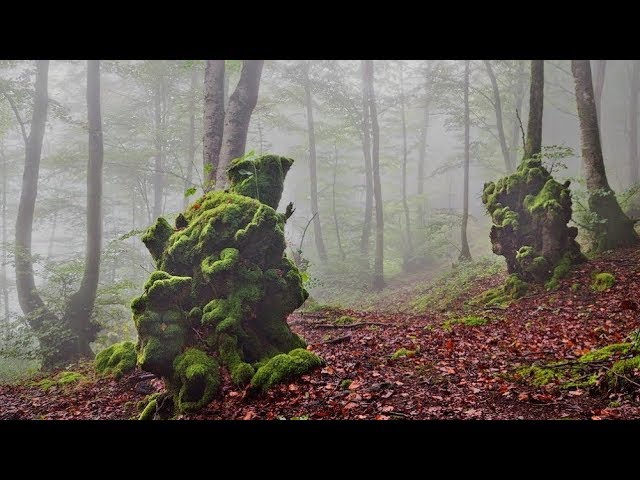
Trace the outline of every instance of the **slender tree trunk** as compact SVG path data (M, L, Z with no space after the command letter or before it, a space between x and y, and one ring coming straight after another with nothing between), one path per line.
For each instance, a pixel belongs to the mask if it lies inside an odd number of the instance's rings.
M601 112L601 102L604 84L605 82L606 64L607 60L595 60L594 63L595 72L594 85L594 97L596 105L597 113L597 119L600 130L600 134L602 135Z
M7 256L7 217L6 215L7 207L8 171L7 164L8 161L4 155L4 151L3 148L0 152L2 155L0 159L2 163L2 176L3 180L2 195L2 209L1 213L2 221L2 235L1 239L2 243L2 252L0 258L0 281L2 281L2 292L4 311L4 321L9 322L9 299L6 270Z
M224 87L225 73L225 60L207 60L205 65L204 88L203 143L203 164L205 175L205 189L210 190L210 183L215 181L217 171L219 162L220 151L222 143L225 114L225 91Z
M232 160L245 154L247 134L252 113L257 103L260 81L264 60L244 60L242 69L238 83L233 93L229 99L228 106L224 118L224 127L219 161L216 176L216 188L220 190L226 188L227 180L226 170Z
M472 257L470 252L467 235L467 228L469 212L469 175L470 153L470 120L469 97L469 92L470 86L469 82L470 72L470 60L465 60L464 100L465 117L464 132L464 176L463 199L463 212L461 228L461 249L459 261L471 261Z
M402 169L402 200L405 219L406 243L403 266L405 271L409 268L409 264L412 260L413 256L413 249L410 214L407 196L407 138L406 127L405 106L403 68L402 63L400 63L400 102L401 116L402 142L402 154L403 158Z
M425 226L424 213L424 205L425 201L422 197L424 193L425 173L426 160L427 140L430 113L429 112L430 99L431 73L432 65L427 60L427 65L425 79L425 94L424 117L424 121L423 128L420 133L420 138L418 164L417 185L417 193L419 198L418 211L418 224L421 228Z
M36 288L34 274L32 256L32 237L33 221L43 140L47 116L48 94L48 78L49 60L37 61L34 101L30 132L25 143L25 163L15 231L15 243L16 247L15 258L16 287L19 304L29 324L38 337L43 357L43 367L48 368L58 363L66 353L64 346L59 345L57 339L52 333L59 320L43 302Z
M372 129L372 157L373 189L375 204L376 232L375 241L375 252L373 282L374 291L383 289L385 285L383 264L384 260L384 231L383 208L380 173L379 147L380 137L374 86L374 65L372 60L365 60L366 68L368 92L368 103Z
M362 124L363 154L365 166L365 205L363 229L361 237L360 251L364 257L368 256L373 214L373 178L371 158L370 117L368 99L368 80L366 74L366 61L361 60L362 78L362 109L363 113Z
M630 177L630 184L633 185L639 182L640 178L638 152L638 96L640 92L640 61L634 59L630 90L629 115L629 155Z
M189 106L189 121L188 144L187 167L186 179L184 186L185 191L193 185L192 181L195 158L195 151L196 147L195 142L195 116L196 94L198 78L197 70L193 67L191 75ZM183 196L183 211L187 208L189 201L189 197Z
M634 229L634 223L623 213L613 191L608 184L600 141L596 107L594 96L590 64L589 60L572 60L572 72L574 77L577 105L581 134L582 156L589 199L589 209L605 221L599 228L596 249L600 251L629 246L637 244L640 240Z
M337 244L341 260L346 260L346 256L343 249L341 241L339 225L337 216L336 203L336 182L337 178L338 156L338 152L337 147L334 143L334 167L333 172L332 195L332 207L334 223L336 234Z
M517 78L515 86L514 96L515 110L513 114L511 137L510 162L513 167L517 164L517 158L518 146L521 137L520 124L518 117L522 115L522 106L524 99L525 86L524 61L518 59L518 65Z
M492 85L494 101L494 105L496 116L496 123L501 149L505 164L505 168L507 175L513 173L513 166L511 162L509 150L507 145L503 122L503 118L500 94L497 81L490 62L491 61L485 60L484 63Z
M531 60L531 67L530 101L529 114L529 118L527 128L527 133L524 158L532 158L533 155L541 153L542 141L542 127L543 109L544 87L544 60Z
M103 222L102 213L102 183L103 143L102 124L100 104L100 60L88 60L87 65L87 101L89 136L88 144L89 150L87 168L87 213L86 246L84 272L79 289L69 300L65 314L65 318L70 324L77 337L77 355L81 357L93 357L90 345L95 339L98 329L97 323L92 322L91 316L93 312L99 280Z
M163 212L164 178L163 167L164 169L163 154L162 118L162 81L159 79L154 96L155 132L155 161L153 177L154 196L153 211L153 219L157 218L161 216Z
M48 245L47 254L47 260L50 261L53 257L53 252L55 240L57 225L58 212L57 209L54 213L49 241Z
M314 235L316 248L321 262L326 264L327 256L325 245L323 239L318 201L317 180L317 166L314 122L310 80L309 75L310 63L306 61L302 68L304 85L309 150L309 170L311 206L312 214L316 214L313 219Z

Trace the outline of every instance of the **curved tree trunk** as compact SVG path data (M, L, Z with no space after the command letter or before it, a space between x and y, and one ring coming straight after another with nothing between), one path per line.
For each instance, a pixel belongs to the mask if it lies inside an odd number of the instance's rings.
M221 190L227 187L227 175L226 170L231 160L242 156L245 152L247 133L252 112L257 103L260 81L264 60L244 60L242 69L238 83L233 93L230 97L224 118L224 125L219 160L216 173L216 189Z
M374 66L372 60L365 60L368 91L368 103L372 129L372 158L373 190L375 205L376 228L373 285L374 290L380 290L385 287L383 263L384 259L384 231L383 208L380 174L379 153L379 143L380 137L374 86Z
M634 245L638 243L639 239L634 229L634 224L622 211L613 191L608 184L601 147L596 108L589 60L573 60L571 65L575 83L575 90L581 135L582 157L587 187L589 194L589 208L606 222L599 227L596 249L600 251Z
M373 211L373 188L371 156L370 120L368 98L368 81L366 75L365 59L361 61L362 79L362 103L363 119L362 123L363 143L363 149L365 168L365 205L363 229L361 237L360 250L363 255L367 256L369 252L369 247L372 223Z
M400 98L401 116L402 138L402 154L403 158L402 167L402 200L405 219L406 243L403 266L405 271L409 268L409 264L412 260L413 256L413 249L410 214L407 197L407 139L406 126L405 109L404 86L403 72L402 63L400 63Z
M500 94L497 81L490 62L491 61L485 60L484 63L492 85L494 101L494 105L496 116L496 123L501 149L505 164L506 175L513 173L513 167L511 163L510 155L506 140L503 122L503 118Z
M469 174L470 152L470 120L469 97L469 91L470 61L466 59L465 63L464 86L464 109L465 113L464 124L464 176L463 199L463 211L461 227L461 249L459 257L459 261L472 261L467 235L467 228L469 212Z
M323 240L318 201L317 180L317 164L315 138L315 132L313 114L313 110L309 72L310 65L307 61L302 68L305 96L305 101L309 149L309 160L310 188L311 206L312 214L315 214L313 218L314 234L316 248L321 262L326 263L327 259L327 255L325 245Z
M207 60L205 65L204 88L203 136L203 163L205 179L205 189L209 190L216 178L223 135L225 112L225 92L224 88L225 70L225 60Z
M541 153L542 141L542 126L543 110L544 88L544 60L531 60L530 102L524 158L532 158L533 155Z
M80 287L76 293L69 300L65 314L65 319L70 325L77 338L77 357L92 357L93 353L89 344L94 341L99 327L91 319L96 297L100 271L100 263L102 236L102 186L103 140L100 101L100 60L88 60L87 65L87 100L89 139L89 151L87 167L87 227L85 260L84 271Z

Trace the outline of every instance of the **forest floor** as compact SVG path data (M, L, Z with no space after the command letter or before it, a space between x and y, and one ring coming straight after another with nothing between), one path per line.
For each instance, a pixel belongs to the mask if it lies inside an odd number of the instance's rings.
M637 295L640 290L640 249L628 249L606 254L573 269L556 290L531 289L525 297L503 309L478 307L473 312L465 300L501 282L499 275L475 282L444 312L440 309L420 314L324 310L311 313L294 313L289 319L292 329L306 339L311 349L326 361L326 365L290 383L279 385L259 398L249 398L226 381L220 398L198 413L181 417L191 419L591 419L640 419L640 390L631 388L624 393L602 389L561 388L553 382L543 387L533 387L513 373L519 368L537 362L574 361L589 350L622 341L640 325ZM118 381L95 375L90 363L70 367L85 376L78 381L51 386L46 392L36 378L18 385L0 385L0 419L128 419L137 417L136 403L152 391L163 389L161 380L142 379L141 372L135 372ZM616 278L615 286L603 292L595 292L590 288L592 275L597 272L611 272ZM450 320L472 314L485 318L486 324L472 326ZM351 316L353 324L346 324L335 319L345 315Z

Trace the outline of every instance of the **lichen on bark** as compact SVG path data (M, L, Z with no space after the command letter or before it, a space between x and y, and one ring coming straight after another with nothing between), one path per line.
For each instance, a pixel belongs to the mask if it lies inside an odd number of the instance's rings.
M482 199L492 219L490 237L494 254L505 256L509 274L515 275L524 282L546 283L548 288L555 287L559 278L567 273L569 265L583 261L584 258L575 239L578 232L577 228L568 226L572 213L572 205L569 180L562 185L555 180L538 159L525 159L514 173L495 182L485 183Z
M154 258L157 269L145 284L143 294L132 301L131 306L139 338L136 346L138 366L164 378L174 405L181 411L191 411L205 406L218 394L223 380L220 369L226 368L234 384L261 390L319 365L322 361L312 353L304 350L306 343L291 331L286 321L289 314L302 305L308 296L297 268L285 255L284 225L288 215L275 212L282 194L284 178L294 160L269 154L253 160L244 158L233 162L228 169L230 184L229 190L207 192L179 215L174 228L162 217L141 238ZM274 357L292 360L289 365L279 359L278 369L268 373Z

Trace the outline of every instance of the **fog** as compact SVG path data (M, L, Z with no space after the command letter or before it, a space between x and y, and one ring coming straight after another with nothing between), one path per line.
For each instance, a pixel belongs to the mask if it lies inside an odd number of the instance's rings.
M104 146L103 187L103 234L99 289L94 315L102 327L97 347L136 337L128 305L155 266L139 237L154 221L154 181L163 179L161 214L171 220L185 207L185 190L193 185L198 191L188 202L201 195L206 174L203 167L203 92L204 62L179 60L149 61L101 61L101 100ZM245 151L289 157L295 161L286 179L279 212L291 201L296 209L285 230L291 256L300 248L307 262L307 287L314 302L358 306L363 294L375 294L371 278L374 260L375 213L366 255L361 250L366 194L362 125L362 78L360 61L312 61L308 64L317 156L318 211L312 209L309 166L310 150L304 87L299 72L305 61L265 61L256 106L251 117ZM384 277L387 291L420 278L433 278L459 260L463 196L464 123L463 86L464 60L374 61L374 86L380 134L380 171L384 216ZM31 245L37 285L44 299L57 312L78 286L82 275L86 230L87 125L86 61L51 61L48 83L49 109L41 162ZM25 328L15 288L14 251L15 227L25 161L25 145L19 122L23 122L28 135L32 110L35 61L1 61L0 66L0 187L7 193L2 223L5 270L0 279L9 301L0 310L5 335ZM469 85L470 123L469 214L468 237L472 258L494 257L488 235L491 222L481 201L483 185L506 174L497 132L495 101L484 61L471 60ZM571 178L574 199L584 195L580 158L580 138L573 79L569 60L545 61L545 89L542 145L567 147L573 153L559 160L547 159L559 181ZM631 162L637 162L637 152L630 152L630 101L633 61L607 61L601 104L601 138L609 182L618 195L633 186ZM528 112L529 61L492 60L501 98L504 128L509 152L516 165L521 159ZM403 137L402 116L403 105L406 131L406 197L411 225L410 243L407 238L402 190ZM226 100L231 95L240 76L241 61L227 61ZM318 253L313 215L318 217L328 258L324 262ZM156 169L157 145L162 150L162 168ZM424 179L419 179L419 159L424 156ZM424 194L417 194L421 180Z

